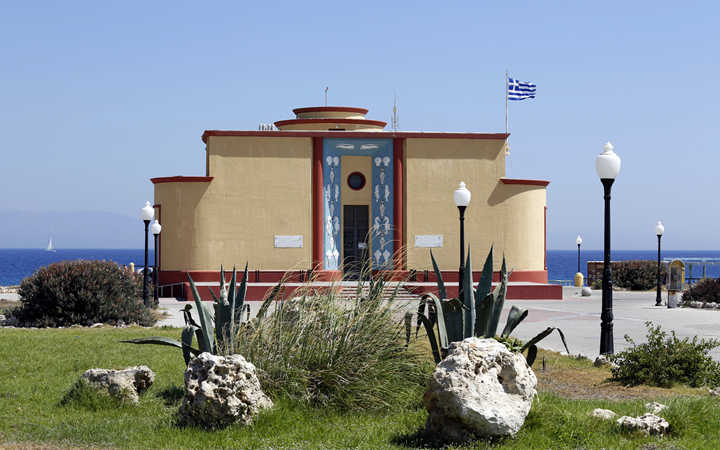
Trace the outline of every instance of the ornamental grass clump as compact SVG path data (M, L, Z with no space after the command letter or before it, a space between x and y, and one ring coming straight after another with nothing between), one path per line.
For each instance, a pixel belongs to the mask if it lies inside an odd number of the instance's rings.
M682 295L682 303L688 303L697 301L705 303L720 303L720 279L713 279L709 278L697 282L689 287Z
M50 327L77 325L89 325L100 322L114 324L121 322L128 323L135 323L146 326L152 325L155 321L151 308L145 307L141 297L142 279L134 274L122 269L115 262L78 260L55 263L40 269L31 276L22 281L19 291L21 305L13 313L20 323L33 326Z
M663 387L670 387L676 383L680 383L695 387L706 385L713 386L720 384L720 364L712 359L709 352L720 345L720 340L712 339L684 338L680 340L672 330L669 336L659 325L655 326L649 321L644 324L648 327L647 343L637 344L626 334L625 340L633 346L610 357L618 366L611 369L612 374L611 379L630 386L641 385L647 385Z
M339 296L339 285L318 292L308 285L294 292L292 299L276 303L265 319L254 326L242 329L236 336L235 349L258 368L258 376L265 392L275 397L284 396L318 407L330 406L350 410L358 410L402 407L418 401L430 369L416 347L407 348L405 342L405 326L401 306L394 303L394 295L388 300L383 299L383 281L370 283L370 289L364 290L359 286L355 296L349 299Z

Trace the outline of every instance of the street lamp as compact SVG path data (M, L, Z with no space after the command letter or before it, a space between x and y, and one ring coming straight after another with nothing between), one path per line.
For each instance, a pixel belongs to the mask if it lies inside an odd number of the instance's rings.
M610 209L611 187L621 168L621 160L614 152L614 146L608 141L603 148L603 152L596 157L596 170L604 188L604 260L602 286L601 338L600 347L600 354L614 354L613 331L612 290L612 277L610 251Z
M141 210L141 218L143 221L145 226L144 239L145 237L144 256L143 283L143 300L146 307L150 307L149 296L149 289L147 281L148 255L148 229L150 221L154 218L154 210L149 201L146 201L145 206Z
M464 272L464 262L465 258L464 251L464 213L471 199L471 192L466 187L465 183L461 181L458 188L454 192L453 196L454 202L459 211L460 229L460 260L458 286L458 298L463 299L462 283Z
M155 220L150 228L152 233L154 237L154 256L153 279L153 292L154 304L158 304L158 263L159 255L158 238L162 228L159 222Z
M657 269L657 281L656 306L661 306L661 250L661 239L664 232L664 225L659 220L655 228L655 229L658 240L658 246Z
M577 246L578 250L577 261L577 271L575 277L575 286L578 287L582 287L583 283L582 278L581 265L580 254L580 250L582 242L582 239L580 235L578 235L576 241Z

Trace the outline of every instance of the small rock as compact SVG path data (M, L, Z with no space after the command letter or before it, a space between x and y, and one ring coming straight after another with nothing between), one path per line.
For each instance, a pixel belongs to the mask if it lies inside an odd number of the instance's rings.
M426 425L427 430L451 441L465 441L478 436L514 436L523 424L536 394L537 379L522 355L510 352L505 346L493 339L481 339L472 337L451 344L447 357L436 366L423 399L424 404L429 413Z
M103 326L105 324L101 323L95 323L90 326L90 328L99 328Z
M155 375L149 367L145 366L137 366L120 370L102 369L99 368L87 370L81 377L81 381L86 383L89 387L123 401L129 401L133 403L139 403L139 395L146 391L154 381Z
M656 402L645 403L645 408L647 412L657 415L665 409L667 408L667 406Z
M618 365L612 361L605 355L600 355L595 359L594 363L594 367L603 367L607 366L611 369L619 367L618 366Z
M602 418L600 419L608 420L613 419L617 414L614 412L610 410L598 408L597 408L592 411L590 415L593 417Z
M582 288L582 296L587 297L585 296L590 296L592 295L592 291L590 287L585 286L585 287Z
M236 423L245 425L250 424L261 409L273 407L273 403L264 393L257 378L255 366L240 355L218 356L207 353L202 353L190 361L185 373L185 396L179 411L180 423L187 425L197 425L208 428L219 428Z
M709 395L713 396L720 397L720 387L717 387L713 389L708 389Z
M666 433L669 429L669 423L664 419L652 413L647 413L642 416L638 417L623 416L617 420L618 425L627 430L634 431L640 431L646 434L657 434L661 435Z
M4 323L7 320L5 315L0 314L0 324Z

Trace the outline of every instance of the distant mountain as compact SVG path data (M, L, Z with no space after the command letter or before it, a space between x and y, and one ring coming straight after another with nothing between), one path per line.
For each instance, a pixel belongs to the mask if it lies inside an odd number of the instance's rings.
M135 249L144 247L143 232L143 225L139 218L114 213L91 211L53 212L0 211L0 248L45 248L51 235L56 248L130 248Z

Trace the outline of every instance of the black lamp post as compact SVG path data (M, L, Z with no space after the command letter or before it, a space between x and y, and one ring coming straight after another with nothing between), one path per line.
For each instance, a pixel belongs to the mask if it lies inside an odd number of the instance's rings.
M656 298L656 302L655 306L661 306L662 301L661 298L661 239L664 232L664 226L661 221L658 221L655 229L658 240L658 246L657 269L657 283Z
M471 198L471 193L466 187L465 183L461 181L458 188L454 192L453 199L459 211L460 229L460 261L458 287L458 298L463 299L463 294L462 283L464 275L464 265L465 259L464 250L465 246L464 239L464 215Z
M158 305L158 268L159 252L158 239L162 228L159 222L156 219L151 226L151 231L154 237L154 255L153 278L153 294L154 304Z
M610 211L611 189L613 183L620 170L621 164L620 158L615 154L613 145L609 142L604 145L604 151L596 157L596 169L604 188L604 260L602 286L601 336L600 347L600 354L614 354L613 334L612 285L610 223Z
M150 307L150 302L149 298L150 296L148 282L148 230L150 222L154 216L154 210L149 201L146 201L145 205L141 210L141 218L144 223L144 239L145 243L144 250L143 285L143 302L146 307Z
M581 273L581 265L580 252L582 241L582 239L580 235L577 236L576 242L578 250L577 257L577 273Z

